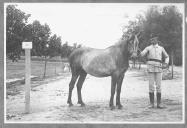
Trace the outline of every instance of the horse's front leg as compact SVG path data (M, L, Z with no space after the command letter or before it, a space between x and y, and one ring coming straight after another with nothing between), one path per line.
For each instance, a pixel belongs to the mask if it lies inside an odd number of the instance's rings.
M111 94L109 106L111 109L112 111L115 107L113 101L116 87L116 78L117 80L116 76L112 76L111 79Z
M117 90L116 101L116 105L118 108L119 109L120 109L124 106L121 105L120 98L121 88L124 76L124 74L122 74L119 78L117 82Z

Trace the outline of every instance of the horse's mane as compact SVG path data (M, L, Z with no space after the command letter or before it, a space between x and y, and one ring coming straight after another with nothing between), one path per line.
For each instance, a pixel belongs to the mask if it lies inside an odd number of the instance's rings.
M103 49L106 49L114 47L122 47L127 43L127 39L120 39L112 45L105 48ZM93 48L85 46L81 47L80 49L84 48L82 49L94 49L103 50L98 48Z
M128 39L121 39L119 40L112 45L107 48L116 47L122 47L126 44L127 40Z

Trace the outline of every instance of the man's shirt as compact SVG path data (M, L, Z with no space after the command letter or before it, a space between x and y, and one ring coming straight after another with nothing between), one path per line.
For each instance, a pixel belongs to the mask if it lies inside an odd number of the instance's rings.
M143 56L147 55L148 60L147 62L148 72L162 72L162 65L161 60L162 62L162 54L165 58L165 63L167 63L168 65L169 61L169 57L164 48L160 46L157 44L155 45L151 45L147 47L141 52L141 56ZM159 61L154 61L154 60L158 60Z

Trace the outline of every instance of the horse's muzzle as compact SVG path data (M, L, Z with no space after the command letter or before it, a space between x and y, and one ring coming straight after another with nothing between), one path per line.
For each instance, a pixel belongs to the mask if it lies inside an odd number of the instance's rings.
M131 56L131 58L135 59L136 58L138 57L137 52L133 52Z

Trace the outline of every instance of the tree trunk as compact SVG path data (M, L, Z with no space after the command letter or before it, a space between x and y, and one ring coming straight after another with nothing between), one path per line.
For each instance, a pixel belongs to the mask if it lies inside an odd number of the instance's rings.
M139 71L141 68L141 62L139 60Z
M47 56L45 56L45 60L44 73L43 77L44 79L46 75L46 71L47 61Z
M171 60L172 70L171 68L172 72L172 80L173 78L173 60L174 52L172 50L171 55Z
M135 62L136 64L135 59L131 60L133 61L133 66L131 67L135 68L136 67Z
M141 68L141 62L139 58L138 59L139 67L139 71Z
M55 76L57 74L56 71L56 63L55 66Z
M54 66L55 64L55 76L57 74L56 70L57 66L56 68L56 62L58 61L55 60L54 64L55 62Z

